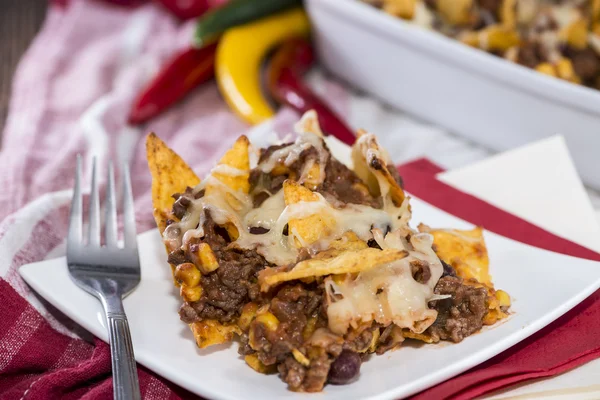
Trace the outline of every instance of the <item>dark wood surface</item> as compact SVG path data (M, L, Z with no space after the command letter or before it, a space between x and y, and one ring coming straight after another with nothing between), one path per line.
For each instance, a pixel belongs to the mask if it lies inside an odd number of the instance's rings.
M28 46L35 35L38 31L44 19L47 6L47 0L0 0L0 135L3 130L7 113L14 71L21 56Z

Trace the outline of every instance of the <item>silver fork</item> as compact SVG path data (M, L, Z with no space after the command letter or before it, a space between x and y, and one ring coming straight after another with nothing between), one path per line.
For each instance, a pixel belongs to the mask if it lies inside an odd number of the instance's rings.
M81 179L81 160L78 156L77 161L75 183L71 208L67 244L67 262L71 277L78 286L99 299L103 306L107 323L111 353L114 393L114 399L140 399L139 383L129 327L121 299L131 292L140 282L140 266L136 238L135 218L129 172L128 168L124 166L123 182L124 247L118 246L117 215L113 165L109 165L107 182L106 199L105 245L101 246L100 206L96 175L96 160L93 161L89 214L89 227L87 243L83 242L82 221L82 203L80 183Z

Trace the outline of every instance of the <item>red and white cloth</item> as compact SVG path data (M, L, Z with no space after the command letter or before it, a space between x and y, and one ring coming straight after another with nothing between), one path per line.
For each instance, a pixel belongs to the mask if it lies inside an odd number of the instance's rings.
M127 161L131 167L138 233L152 228L150 181L145 159L144 139L147 131L154 131L171 145L202 175L239 135L248 131L248 127L230 112L212 82L199 88L182 103L142 128L131 128L125 122L130 103L141 87L173 52L189 43L192 25L182 24L153 3L130 9L90 0L75 0L64 6L52 5L41 31L23 58L16 72L7 124L3 134L0 161L2 188L0 195L0 399L112 399L109 347L83 330L30 290L17 274L20 265L63 254L76 153L83 154L85 166L95 155L103 168L109 160ZM600 340L590 336L577 347L566 347L564 331L572 332L582 327L591 333L600 329L600 306L593 298L540 334L486 364L422 394L421 398L467 398L525 379L557 373L598 356ZM396 115L391 119L385 109L370 99L353 95L319 71L310 76L316 91L325 93L334 108L352 123L359 121L381 135L383 145L399 150L393 154L395 162L426 155L448 167L484 158L488 152L449 136L439 130ZM416 162L402 168L409 188L414 194L474 223L483 223L486 228L507 234L516 223L525 234L522 239L535 238L537 245L589 258L598 258L597 254L552 235L437 181L432 175L440 169L426 162ZM190 394L140 366L139 370L143 399L168 399L191 398ZM284 133L296 116L290 110L282 110L273 125Z

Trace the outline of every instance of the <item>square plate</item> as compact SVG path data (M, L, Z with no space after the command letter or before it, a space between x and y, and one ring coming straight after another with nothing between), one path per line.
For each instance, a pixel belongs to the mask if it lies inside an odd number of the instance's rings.
M459 344L446 343L435 345L411 343L381 356L373 356L362 365L360 377L356 382L345 386L328 385L321 394L302 394L290 392L278 377L261 375L249 368L238 354L236 344L201 350L197 348L190 330L179 318L177 313L180 303L178 292L173 284L160 236L157 231L150 231L138 236L142 274L142 281L136 290L124 300L124 305L129 319L136 358L139 363L192 392L213 399L243 399L251 397L265 399L306 399L312 397L322 399L393 399L411 395L458 374L490 358L529 336L562 315L600 287L600 263L549 252L511 240L489 232L485 233L494 285L509 292L513 299L513 315L506 320L467 338ZM50 303L102 340L108 339L100 302L75 286L69 277L65 257L22 266L19 271L25 281ZM421 221L433 227L450 227L468 230L472 225L413 197L413 225Z

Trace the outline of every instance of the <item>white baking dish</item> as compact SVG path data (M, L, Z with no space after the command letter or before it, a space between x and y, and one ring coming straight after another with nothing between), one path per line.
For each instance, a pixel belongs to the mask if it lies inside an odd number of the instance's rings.
M600 189L600 92L552 78L464 45L435 32L412 25L356 0L305 0L306 6L312 22L318 53L325 66L340 78L398 108L446 128L492 149L501 151L556 134L564 134L582 179L590 186Z

